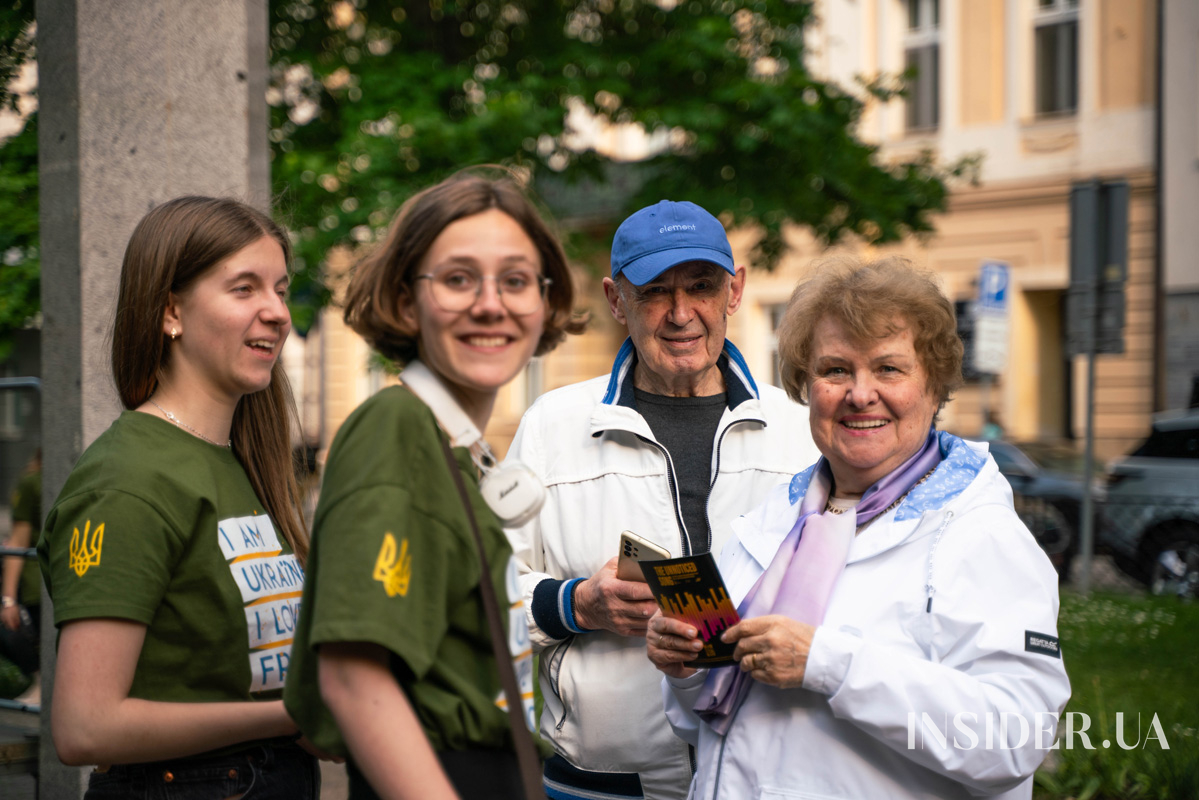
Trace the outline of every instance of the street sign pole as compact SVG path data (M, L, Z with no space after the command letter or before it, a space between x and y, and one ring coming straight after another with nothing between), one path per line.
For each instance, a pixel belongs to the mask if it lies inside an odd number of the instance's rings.
M1074 184L1070 196L1070 285L1067 301L1067 349L1071 356L1085 355L1087 367L1084 462L1084 489L1081 507L1078 590L1085 595L1090 589L1095 537L1095 514L1093 492L1096 365L1097 353L1124 353L1125 287L1127 274L1129 185L1124 181L1094 181Z
M1002 373L1007 365L1009 324L1008 317L1010 290L1010 267L1004 262L989 260L981 263L979 279L978 298L974 311L975 318L974 341L974 368L980 375L980 403L984 429L991 420L991 395L993 376Z
M1094 424L1096 355L1095 344L1097 329L1097 314L1093 313L1095 307L1092 303L1092 309L1087 357L1086 420L1084 459L1084 487L1081 514L1080 548L1081 560L1081 573L1077 582L1077 588L1084 596L1089 595L1094 547L1094 507L1092 485L1092 479L1094 464Z
M1080 334L1081 354L1085 355L1087 367L1085 403L1085 432L1082 506L1080 510L1079 572L1076 587L1084 596L1089 594L1094 550L1094 512L1091 485L1093 471L1095 383L1098 297L1100 201L1101 186L1097 181L1075 185L1071 191L1071 230L1070 245L1071 291L1075 294L1074 313L1074 332Z

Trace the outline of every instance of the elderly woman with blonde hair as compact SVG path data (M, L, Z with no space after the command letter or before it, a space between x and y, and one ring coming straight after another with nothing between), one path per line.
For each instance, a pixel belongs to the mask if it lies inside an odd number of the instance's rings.
M1030 798L1033 773L1053 740L1057 719L1070 695L1056 635L1058 601L1055 571L1013 509L1011 491L984 446L935 430L936 417L960 381L962 351L951 304L930 276L897 259L865 264L845 261L824 264L795 289L778 337L785 387L793 398L810 406L811 433L823 456L735 523L735 536L720 555L720 569L743 621L724 633L740 666L698 671L685 666L701 646L693 626L656 615L647 634L650 657L663 673L668 716L677 733L699 748L692 798L963 798L984 795Z

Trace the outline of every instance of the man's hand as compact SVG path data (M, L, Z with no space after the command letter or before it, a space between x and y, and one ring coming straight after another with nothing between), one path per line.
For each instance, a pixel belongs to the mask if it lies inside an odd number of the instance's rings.
M596 630L605 630L629 637L642 637L646 634L648 620L658 609L647 583L621 580L616 577L617 558L613 557L594 575L575 586L573 602L575 620L580 627Z
M816 628L781 615L769 615L746 619L724 632L721 639L728 643L736 643L734 654L743 672L748 672L754 680L780 688L796 688L802 686L807 661Z

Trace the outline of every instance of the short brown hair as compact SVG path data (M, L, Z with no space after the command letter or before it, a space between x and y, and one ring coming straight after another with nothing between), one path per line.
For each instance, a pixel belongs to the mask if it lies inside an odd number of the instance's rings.
M281 245L286 262L290 260L291 244L286 233L267 215L234 199L187 196L167 201L147 213L136 227L127 246L123 260L112 339L112 370L118 393L125 408L134 409L147 402L157 389L160 376L170 361L170 341L161 328L170 293L184 294L204 273L234 254L268 235ZM264 390L243 396L235 409L231 432L232 450L243 465L253 489L303 565L306 559L309 541L298 510L300 496L291 456L291 430L296 417L291 390L282 364L277 360L272 369L270 384Z
M528 194L510 171L499 168L471 168L457 173L413 196L402 205L383 244L359 264L350 281L345 301L345 322L382 354L402 366L417 356L419 335L399 318L400 301L412 297L420 263L440 233L453 222L492 209L499 209L517 222L531 239L539 253L545 276L551 280L547 294L549 312L535 355L548 353L568 334L582 333L587 319L573 313L573 283L561 243L540 215Z
M890 337L907 327L912 331L915 351L927 375L928 389L938 400L940 409L960 385L963 345L958 335L953 305L941 291L933 274L916 269L908 260L896 257L865 263L848 257L826 260L815 265L811 275L796 287L784 313L778 334L781 377L790 398L807 405L814 334L817 325L828 316L840 323L850 338L862 344Z

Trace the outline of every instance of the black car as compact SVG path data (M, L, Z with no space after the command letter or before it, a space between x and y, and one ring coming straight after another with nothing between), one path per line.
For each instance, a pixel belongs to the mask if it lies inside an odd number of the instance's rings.
M1082 459L1074 449L1041 443L1016 444L1005 441L990 441L990 451L1000 470L1012 486L1016 511L1048 555L1063 580L1068 577L1070 565L1079 545L1078 541L1084 485ZM1095 500L1102 499L1102 481L1092 481ZM1103 469L1097 466L1096 471L1100 475Z

